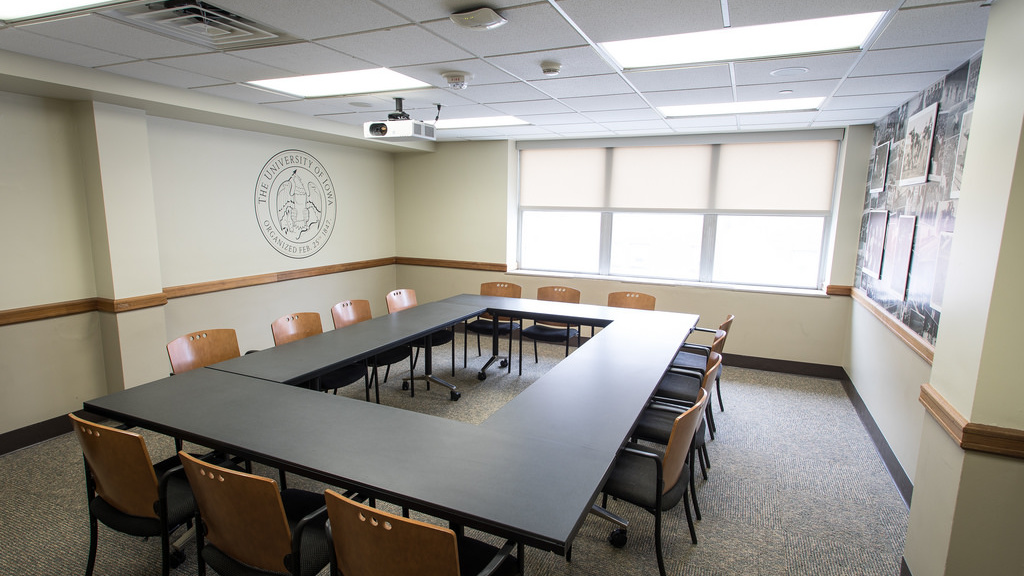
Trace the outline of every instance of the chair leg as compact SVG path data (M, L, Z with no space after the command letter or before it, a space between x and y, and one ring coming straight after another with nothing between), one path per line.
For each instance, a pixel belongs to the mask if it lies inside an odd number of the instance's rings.
M480 334L478 333L476 334L477 338L478 356L482 355Z
M714 440L715 438L716 427L713 416L713 412L709 403L706 409L705 414L707 421L707 429L711 440Z
M94 569L97 549L98 527L98 520L90 512L90 545L87 565L86 576L92 576Z
M724 412L724 406L722 401L720 385L720 370L719 373L716 377L716 388L720 407L720 411Z
M388 364L385 371L384 380L383 380L386 384L389 374L390 368L390 364Z
M702 445L699 449L701 453L703 461L707 469L710 469L710 462L708 453L706 445ZM706 474L705 477L706 480Z
M535 340L534 339L533 344L535 356L535 363L539 362L537 345L537 341Z
M454 327L452 327L451 357L451 376L453 377L456 375L455 358L456 355L455 348Z
M661 536L661 512L660 507L654 510L655 520L655 540L657 560L658 563L660 576L666 576L666 572L664 564Z
M567 357L569 352L570 327L567 324L566 328L565 349L565 357Z
M690 453L688 457L689 463L689 490L693 503L696 519L701 520L702 518L698 502L696 496L694 456L696 451L691 441Z
M698 543L694 525L690 509L689 502L687 499L686 494L684 494L682 500L684 505L684 509L687 520L691 538L692 545Z
M468 329L466 328L468 325L468 321L464 321L464 368L468 367L467 366L468 346Z

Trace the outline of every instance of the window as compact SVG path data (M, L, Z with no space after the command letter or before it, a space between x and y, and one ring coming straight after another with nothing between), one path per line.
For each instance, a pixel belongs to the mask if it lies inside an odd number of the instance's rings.
M561 143L520 143L519 268L526 270L556 271L607 276L818 289L823 281L823 253L830 225L837 156L841 131L784 134L784 138L772 139L761 135L724 137L717 141L625 146L595 142L593 146L558 147Z

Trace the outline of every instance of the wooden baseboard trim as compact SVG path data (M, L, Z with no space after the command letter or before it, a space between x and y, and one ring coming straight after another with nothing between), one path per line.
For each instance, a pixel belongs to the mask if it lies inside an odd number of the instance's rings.
M854 288L851 293L852 298L875 316L891 331L912 349L917 354L931 365L934 357L934 347L919 335L910 329L873 300L862 290Z
M921 386L919 400L924 406L926 410L962 449L1000 455L1024 460L1024 430L989 425L971 422L954 407L930 384L926 383Z
M472 270L496 272L507 272L508 268L506 264L502 263L475 262L466 261L403 257L396 257L396 264L405 265L448 268Z

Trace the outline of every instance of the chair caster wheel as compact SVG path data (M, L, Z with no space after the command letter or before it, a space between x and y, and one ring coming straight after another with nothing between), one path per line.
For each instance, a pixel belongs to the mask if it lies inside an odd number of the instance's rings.
M499 367L504 368L506 368L509 364L508 360L506 359L502 359L499 363Z
M608 540L611 545L617 548L621 548L625 546L627 542L627 533L625 529L616 529L611 532L608 537Z
M485 372L484 371L480 371L477 375L477 379L480 381L484 381L487 377Z
M402 385L402 390L407 390L409 389L409 385L408 382L403 382Z
M454 390L450 392L450 399L453 401L458 401L461 397L461 393L457 391Z
M171 568L175 568L181 565L186 560L186 556L184 552L180 550L174 550L170 552L169 561L169 565Z

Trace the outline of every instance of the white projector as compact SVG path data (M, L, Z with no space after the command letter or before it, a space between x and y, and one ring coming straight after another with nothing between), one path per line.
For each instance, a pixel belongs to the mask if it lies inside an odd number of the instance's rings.
M383 139L395 141L428 140L435 141L435 128L432 124L410 119L402 119L400 120L375 121L364 123L364 138Z

